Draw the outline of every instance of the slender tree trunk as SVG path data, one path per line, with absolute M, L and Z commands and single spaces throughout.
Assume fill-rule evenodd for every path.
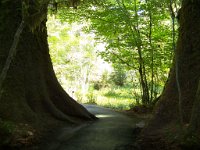
M 138 69 L 140 77 L 142 90 L 142 103 L 145 104 L 149 104 L 149 91 L 147 82 L 145 70 L 146 70 L 145 68 L 143 59 L 140 46 L 138 46 L 139 63 L 139 69 Z
M 7 73 L 5 80 L 2 86 L 2 93 L 0 101 L 0 118 L 17 122 L 26 122 L 32 124 L 40 124 L 41 120 L 45 121 L 52 120 L 56 119 L 65 120 L 69 122 L 76 122 L 77 118 L 85 120 L 91 120 L 95 118 L 94 116 L 87 111 L 84 107 L 80 105 L 69 96 L 63 89 L 58 82 L 55 75 L 52 65 L 49 53 L 47 39 L 46 18 L 39 26 L 35 28 L 34 32 L 31 32 L 27 25 L 22 32 L 21 37 L 17 46 L 17 53 L 12 61 Z M 21 0 L 9 0 L 5 1 L 0 1 L 0 6 L 0 72 L 3 69 L 11 46 L 13 42 L 13 38 L 16 31 L 22 19 L 21 10 Z M 37 1 L 31 1 L 34 3 Z
M 140 75 L 142 91 L 142 103 L 145 104 L 149 104 L 149 88 L 147 82 L 146 74 L 146 70 L 143 57 L 142 54 L 142 48 L 141 50 L 142 43 L 140 35 L 139 25 L 138 10 L 137 5 L 137 1 L 135 0 L 134 3 L 135 3 L 134 7 L 135 5 L 134 12 L 135 10 L 136 23 L 137 21 L 136 25 L 132 25 L 131 29 L 132 28 L 134 28 L 134 29 L 136 33 L 136 38 L 137 36 L 136 42 L 139 59 L 139 70 L 138 70 Z
M 147 6 L 148 4 L 149 18 L 149 33 L 148 35 L 150 47 L 151 53 L 151 83 L 150 92 L 150 96 L 149 100 L 151 104 L 153 102 L 154 86 L 154 48 L 152 46 L 152 21 L 153 23 L 152 15 L 151 6 L 151 2 L 150 2 L 147 0 L 146 0 Z
M 146 70 L 142 54 L 142 48 L 141 50 L 142 43 L 140 35 L 139 25 L 138 11 L 137 5 L 137 1 L 135 0 L 134 1 L 134 8 L 135 14 L 136 24 L 132 24 L 131 21 L 127 21 L 128 26 L 132 34 L 133 38 L 133 43 L 135 43 L 137 47 L 138 56 L 139 56 L 138 62 L 139 66 L 138 71 L 140 77 L 140 81 L 142 92 L 141 90 L 142 96 L 142 103 L 145 104 L 149 104 L 149 89 L 146 76 Z M 121 2 L 121 5 L 119 1 L 117 1 L 118 5 L 121 6 L 127 18 L 130 20 L 130 14 L 127 10 L 126 6 L 124 5 L 124 1 Z M 135 45 L 133 45 L 133 50 L 135 47 Z

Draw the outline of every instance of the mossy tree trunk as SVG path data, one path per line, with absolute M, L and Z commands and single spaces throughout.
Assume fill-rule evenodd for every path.
M 198 89 L 196 95 L 196 96 L 193 107 L 192 114 L 190 121 L 189 132 L 193 133 L 197 135 L 200 135 L 200 83 L 199 81 Z
M 182 117 L 183 124 L 188 125 L 189 123 L 192 128 L 195 124 L 198 125 L 193 132 L 196 132 L 197 128 L 199 129 L 199 122 L 196 116 L 200 115 L 196 113 L 198 113 L 200 109 L 199 100 L 199 94 L 195 94 L 198 92 L 198 85 L 200 77 L 200 16 L 200 0 L 182 0 L 182 8 L 180 9 L 178 18 L 180 26 L 179 29 L 179 35 L 175 55 L 174 63 L 171 70 L 168 81 L 162 94 L 158 104 L 156 108 L 154 116 L 147 127 L 143 132 L 143 137 L 147 138 L 156 133 L 165 127 L 171 124 L 176 123 L 180 123 Z M 180 87 L 180 93 L 177 87 L 177 79 Z M 197 120 L 195 121 L 191 118 L 196 118 Z
M 178 79 L 180 84 L 181 96 L 182 106 L 181 106 L 183 113 L 183 123 L 189 123 L 191 117 L 191 113 L 198 86 L 198 83 L 200 75 L 200 62 L 199 64 L 200 56 L 200 28 L 199 30 L 200 22 L 200 7 L 199 1 L 191 0 L 185 0 L 179 13 L 179 21 L 180 25 L 179 32 L 179 36 L 177 44 L 177 48 L 176 48 L 174 65 L 173 66 L 170 73 L 169 79 L 163 92 L 159 103 L 157 107 L 155 115 L 155 119 L 162 120 L 163 125 L 172 121 L 179 120 L 179 97 L 179 93 L 177 87 L 177 81 L 176 74 L 178 71 Z
M 2 119 L 31 124 L 40 124 L 41 120 L 45 121 L 57 119 L 64 120 L 68 122 L 76 122 L 77 119 L 86 120 L 91 120 L 96 118 L 91 114 L 82 106 L 70 97 L 63 89 L 57 81 L 51 62 L 47 40 L 47 36 L 46 19 L 39 24 L 33 32 L 26 25 L 21 35 L 17 48 L 17 53 L 10 66 L 5 80 L 3 83 L 0 104 L 0 118 Z M 22 19 L 21 6 L 21 0 L 8 0 L 4 1 L 0 1 L 0 72 L 3 69 L 16 31 Z M 32 1 L 33 5 L 36 1 Z

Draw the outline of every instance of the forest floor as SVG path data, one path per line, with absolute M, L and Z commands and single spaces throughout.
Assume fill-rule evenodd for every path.
M 140 130 L 145 124 L 145 118 L 140 118 L 134 115 L 130 115 L 130 113 L 117 112 L 110 109 L 105 108 L 95 105 L 84 105 L 90 112 L 94 114 L 99 118 L 97 121 L 79 126 L 75 128 L 64 127 L 59 129 L 56 133 L 47 138 L 46 141 L 39 146 L 39 149 L 44 150 L 101 150 L 122 150 L 137 149 L 137 145 L 132 144 L 137 135 L 140 131 Z

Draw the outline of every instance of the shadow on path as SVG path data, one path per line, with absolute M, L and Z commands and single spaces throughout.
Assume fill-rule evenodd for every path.
M 96 115 L 99 119 L 99 120 L 94 122 L 90 124 L 86 124 L 72 129 L 73 128 L 62 128 L 60 132 L 58 132 L 58 133 L 53 141 L 42 146 L 41 149 L 46 150 L 129 150 L 128 146 L 130 146 L 130 143 L 133 143 L 134 137 L 134 129 L 136 128 L 136 124 L 140 121 L 136 118 L 133 118 L 106 108 L 94 105 L 84 105 L 90 112 Z

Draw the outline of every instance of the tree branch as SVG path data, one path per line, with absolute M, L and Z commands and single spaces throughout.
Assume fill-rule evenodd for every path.
M 25 26 L 25 24 L 23 20 L 22 20 L 15 34 L 13 42 L 11 48 L 10 48 L 8 56 L 3 69 L 0 75 L 0 100 L 3 92 L 2 88 L 3 86 L 3 82 L 4 82 L 6 77 L 12 61 L 14 58 L 17 52 L 17 48 L 19 41 L 20 37 Z

